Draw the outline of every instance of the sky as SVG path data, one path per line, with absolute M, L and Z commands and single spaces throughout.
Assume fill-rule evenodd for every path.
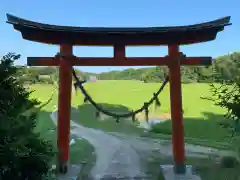
M 40 1 L 26 0 L 19 1 L 13 0 L 0 0 L 0 57 L 9 52 L 15 52 L 21 54 L 21 59 L 15 64 L 25 65 L 27 56 L 54 56 L 59 50 L 58 46 L 43 44 L 27 41 L 22 39 L 21 34 L 13 29 L 12 25 L 6 23 L 6 12 L 29 20 L 45 23 L 59 25 L 94 27 L 94 26 L 103 27 L 141 27 L 156 26 L 187 25 L 209 21 L 226 16 L 231 16 L 231 21 L 233 25 L 225 28 L 225 30 L 219 33 L 215 41 L 191 45 L 181 46 L 180 50 L 188 56 L 211 56 L 215 57 L 237 51 L 240 51 L 240 0 L 146 0 L 56 0 L 38 0 Z M 167 53 L 167 47 L 163 46 L 153 47 L 127 47 L 126 54 L 128 56 L 140 57 L 153 56 L 165 56 Z M 112 47 L 80 47 L 78 46 L 74 48 L 74 55 L 82 57 L 105 57 L 114 55 Z M 101 72 L 124 69 L 129 67 L 78 67 L 79 70 L 90 72 Z

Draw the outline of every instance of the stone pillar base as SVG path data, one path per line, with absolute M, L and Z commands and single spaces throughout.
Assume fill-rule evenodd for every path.
M 77 180 L 82 167 L 81 165 L 73 165 L 69 164 L 67 167 L 67 172 L 64 174 L 59 172 L 57 175 L 57 180 L 69 180 L 67 179 Z
M 57 164 L 57 172 L 60 174 L 66 174 L 68 172 L 68 168 L 69 164 L 70 163 L 66 162 L 59 161 Z
M 162 171 L 165 180 L 201 180 L 200 176 L 198 176 L 192 173 L 192 166 L 190 165 L 186 165 L 186 173 L 184 174 L 176 174 L 175 168 L 174 165 L 160 165 L 161 173 Z

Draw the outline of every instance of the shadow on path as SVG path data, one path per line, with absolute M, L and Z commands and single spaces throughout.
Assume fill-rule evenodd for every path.
M 100 117 L 96 117 L 96 111 L 95 107 L 90 104 L 85 104 L 81 105 L 76 108 L 72 108 L 71 117 L 71 119 L 84 126 L 96 129 L 101 129 L 108 132 L 120 132 L 130 134 L 141 134 L 143 131 L 143 129 L 137 127 L 135 123 L 132 122 L 132 118 L 120 118 L 120 123 L 116 123 L 116 119 L 113 118 L 100 113 Z M 127 113 L 131 111 L 130 109 L 126 107 L 121 105 L 105 104 L 99 104 L 103 107 L 108 110 L 119 114 L 123 113 Z

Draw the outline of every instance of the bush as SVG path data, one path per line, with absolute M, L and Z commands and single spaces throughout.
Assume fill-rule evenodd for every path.
M 220 82 L 221 82 L 220 86 L 217 86 L 212 84 L 211 87 L 212 97 L 203 98 L 213 101 L 215 105 L 219 106 L 227 110 L 227 112 L 225 116 L 229 121 L 226 123 L 221 123 L 221 126 L 230 130 L 231 131 L 230 138 L 232 141 L 237 153 L 237 156 L 240 156 L 240 143 L 239 145 L 240 139 L 240 87 L 240 58 L 237 54 L 233 54 L 229 57 L 233 63 L 232 69 L 231 70 L 233 74 L 231 75 L 233 76 L 226 77 L 219 77 Z
M 26 91 L 20 81 L 16 78 L 18 69 L 12 65 L 14 61 L 20 58 L 20 55 L 9 53 L 1 59 L 0 68 L 0 139 L 0 179 L 5 180 L 42 180 L 44 176 L 48 174 L 50 167 L 49 163 L 53 156 L 52 143 L 44 140 L 40 138 L 39 134 L 35 133 L 34 130 L 36 126 L 36 121 L 37 113 L 34 112 L 26 116 L 21 113 L 31 109 L 40 104 L 36 99 L 29 100 L 29 95 L 32 93 Z
M 222 157 L 220 162 L 221 166 L 221 167 L 226 168 L 234 168 L 238 163 L 237 159 L 235 158 L 237 157 L 228 156 L 224 156 L 226 157 Z

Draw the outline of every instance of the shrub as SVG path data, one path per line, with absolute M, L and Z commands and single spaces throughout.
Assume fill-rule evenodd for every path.
M 2 57 L 0 64 L 0 135 L 0 179 L 5 180 L 42 180 L 45 175 L 48 174 L 50 167 L 49 163 L 53 156 L 52 143 L 40 138 L 39 134 L 35 133 L 34 130 L 36 126 L 36 122 L 37 112 L 33 112 L 27 116 L 21 114 L 27 110 L 31 109 L 40 104 L 36 99 L 28 100 L 31 92 L 27 92 L 17 77 L 16 79 L 18 68 L 14 67 L 13 62 L 21 57 L 13 53 L 10 53 Z
M 229 78 L 220 77 L 220 82 L 221 82 L 220 86 L 214 85 L 212 83 L 211 87 L 212 97 L 203 98 L 213 101 L 215 105 L 219 106 L 227 110 L 227 112 L 225 116 L 229 121 L 225 123 L 221 123 L 221 126 L 230 130 L 231 131 L 230 138 L 232 141 L 237 153 L 238 153 L 237 156 L 239 156 L 240 148 L 240 116 L 240 75 L 239 77 L 240 71 L 240 58 L 237 54 L 233 54 L 229 57 L 234 64 L 231 70 L 233 74 L 234 75 L 227 77 Z
M 226 168 L 234 168 L 238 163 L 237 159 L 235 158 L 237 157 L 229 156 L 226 156 L 222 157 L 220 162 L 221 166 L 221 167 Z

